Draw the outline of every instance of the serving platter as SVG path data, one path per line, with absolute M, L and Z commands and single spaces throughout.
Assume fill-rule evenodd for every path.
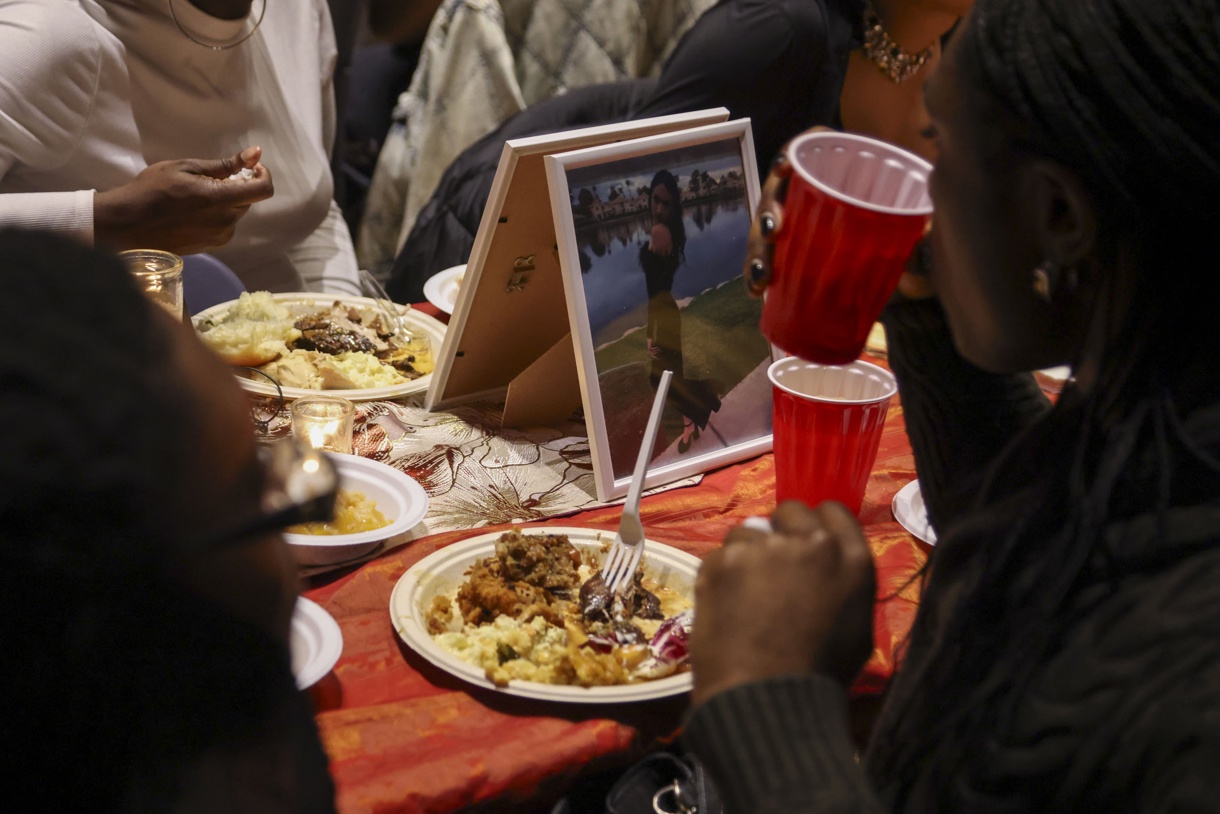
M 416 480 L 387 464 L 355 455 L 327 453 L 337 465 L 341 489 L 359 492 L 375 502 L 382 514 L 392 522 L 381 528 L 352 534 L 334 535 L 283 534 L 299 566 L 312 566 L 339 564 L 367 554 L 383 541 L 407 531 L 425 518 L 429 504 L 427 493 Z
M 902 487 L 895 495 L 892 502 L 892 509 L 895 519 L 908 531 L 922 541 L 935 546 L 937 538 L 935 530 L 931 527 L 920 489 L 919 482 L 915 480 Z
M 424 283 L 423 290 L 424 296 L 428 301 L 446 314 L 452 314 L 455 307 L 463 276 L 466 269 L 466 264 L 462 264 L 445 269 L 432 276 Z
M 494 554 L 494 545 L 503 532 L 494 532 L 473 537 L 434 552 L 411 567 L 397 582 L 391 595 L 389 609 L 394 628 L 406 644 L 433 665 L 473 685 L 505 694 L 536 699 L 572 703 L 619 703 L 655 699 L 688 692 L 691 687 L 691 672 L 685 672 L 660 679 L 633 684 L 589 688 L 514 680 L 505 687 L 498 687 L 486 677 L 483 670 L 443 650 L 426 630 L 426 613 L 435 595 L 452 593 L 464 580 L 467 569 L 478 560 Z M 694 583 L 700 560 L 693 555 L 648 539 L 642 561 L 646 574 L 663 585 L 693 600 Z M 566 535 L 577 549 L 601 551 L 603 544 L 613 541 L 614 533 L 596 529 L 544 526 L 520 529 L 525 533 Z
M 290 648 L 292 669 L 299 690 L 304 690 L 321 680 L 333 667 L 342 653 L 343 644 L 342 633 L 336 621 L 321 607 L 307 598 L 297 597 L 290 629 Z
M 282 388 L 284 398 L 290 400 L 321 393 L 340 396 L 352 401 L 367 401 L 391 399 L 427 391 L 433 376 L 429 373 L 416 379 L 390 386 L 376 388 L 321 390 L 286 386 Z M 297 316 L 328 308 L 336 301 L 371 313 L 378 313 L 380 309 L 379 301 L 371 298 L 306 292 L 290 292 L 271 295 L 275 301 L 288 306 Z M 410 330 L 427 336 L 431 342 L 433 356 L 439 353 L 447 326 L 433 317 L 402 305 L 395 305 Z M 275 386 L 261 376 L 253 379 L 237 374 L 239 385 L 249 392 L 274 397 L 278 395 Z M 196 327 L 207 321 L 219 321 L 238 301 L 232 300 L 211 307 L 195 315 L 192 320 Z

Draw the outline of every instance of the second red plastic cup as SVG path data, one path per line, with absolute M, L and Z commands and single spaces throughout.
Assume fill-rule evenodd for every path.
M 869 474 L 875 461 L 890 400 L 897 388 L 893 375 L 881 368 L 859 360 L 845 366 L 824 366 L 789 356 L 772 364 L 767 372 L 773 385 L 773 438 L 777 500 L 798 499 L 813 507 L 826 500 L 837 500 L 857 515 L 861 508 Z
M 898 147 L 862 136 L 833 132 L 813 132 L 796 138 L 787 148 L 794 171 L 786 197 L 782 227 L 776 235 L 772 272 L 761 319 L 761 330 L 775 345 L 798 357 L 825 364 L 844 364 L 857 358 L 865 346 L 868 334 L 895 287 L 913 248 L 925 231 L 932 209 L 926 186 L 931 167 L 926 161 Z

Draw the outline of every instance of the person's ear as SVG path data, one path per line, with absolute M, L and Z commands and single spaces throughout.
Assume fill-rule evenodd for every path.
M 1032 162 L 1029 168 L 1029 176 L 1032 223 L 1036 231 L 1038 246 L 1044 260 L 1065 269 L 1082 269 L 1094 254 L 1097 241 L 1097 217 L 1093 199 L 1078 176 L 1067 168 L 1055 162 L 1041 159 Z

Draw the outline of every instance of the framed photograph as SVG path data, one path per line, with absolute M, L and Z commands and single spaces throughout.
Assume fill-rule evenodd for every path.
M 748 120 L 738 120 L 546 156 L 545 163 L 580 389 L 599 499 L 609 500 L 626 494 L 660 374 L 671 369 L 673 376 L 646 486 L 655 486 L 764 452 L 771 448 L 771 390 L 766 373 L 773 352 L 758 328 L 762 302 L 749 296 L 741 279 L 749 229 L 758 198 L 759 186 Z
M 424 404 L 429 411 L 475 400 L 505 400 L 504 426 L 538 426 L 569 419 L 581 406 L 564 284 L 556 251 L 557 241 L 544 162 L 546 155 L 688 129 L 727 120 L 727 109 L 712 109 L 579 129 L 506 141 L 466 268 Z

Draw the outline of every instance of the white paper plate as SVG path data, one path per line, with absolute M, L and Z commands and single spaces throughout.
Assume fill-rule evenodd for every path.
M 341 488 L 362 493 L 374 502 L 385 517 L 391 520 L 389 525 L 378 529 L 347 535 L 315 535 L 284 533 L 285 537 L 299 566 L 312 566 L 339 563 L 359 557 L 375 548 L 380 542 L 407 531 L 424 519 L 429 505 L 428 495 L 419 483 L 399 470 L 380 462 L 354 455 L 328 453 L 336 463 L 341 477 Z
M 431 373 L 400 384 L 379 388 L 327 390 L 323 391 L 294 387 L 282 387 L 284 397 L 290 400 L 321 393 L 340 396 L 353 401 L 366 401 L 390 399 L 428 390 L 431 380 Z M 336 301 L 365 310 L 377 311 L 379 307 L 375 299 L 306 292 L 273 294 L 275 301 L 291 306 L 299 304 L 301 314 L 326 308 Z M 406 309 L 405 322 L 410 329 L 426 335 L 431 341 L 433 356 L 439 353 L 447 326 L 434 318 L 413 309 Z M 273 396 L 277 394 L 274 386 L 264 378 L 251 379 L 238 375 L 238 382 L 246 390 L 257 394 Z M 209 308 L 194 316 L 193 321 L 197 326 L 204 320 L 221 318 L 237 301 L 229 301 Z
M 303 597 L 298 597 L 291 622 L 290 635 L 291 664 L 298 688 L 303 690 L 316 683 L 329 673 L 342 653 L 343 641 L 340 629 L 336 621 L 319 605 Z
M 483 670 L 446 652 L 435 643 L 425 626 L 425 614 L 434 595 L 452 592 L 464 579 L 466 570 L 477 560 L 494 554 L 494 545 L 503 532 L 494 532 L 471 538 L 436 551 L 411 567 L 396 584 L 390 599 L 391 620 L 400 637 L 415 651 L 436 666 L 474 685 L 516 696 L 573 703 L 611 703 L 640 701 L 686 693 L 692 688 L 690 671 L 656 680 L 627 685 L 589 688 L 513 680 L 504 688 L 498 688 L 486 678 Z M 692 555 L 666 545 L 648 540 L 643 560 L 648 575 L 659 582 L 688 596 L 693 596 L 693 587 L 700 560 Z M 600 548 L 603 541 L 613 541 L 613 532 L 590 529 L 558 527 L 534 527 L 522 531 L 566 535 L 577 548 Z
M 931 545 L 936 545 L 936 532 L 930 525 L 918 481 L 918 479 L 907 484 L 896 493 L 892 502 L 892 509 L 895 519 L 908 531 L 919 539 Z
M 423 292 L 426 299 L 432 304 L 445 313 L 452 314 L 456 304 L 457 297 L 461 283 L 460 278 L 466 270 L 466 263 L 445 269 L 430 277 L 423 286 Z

